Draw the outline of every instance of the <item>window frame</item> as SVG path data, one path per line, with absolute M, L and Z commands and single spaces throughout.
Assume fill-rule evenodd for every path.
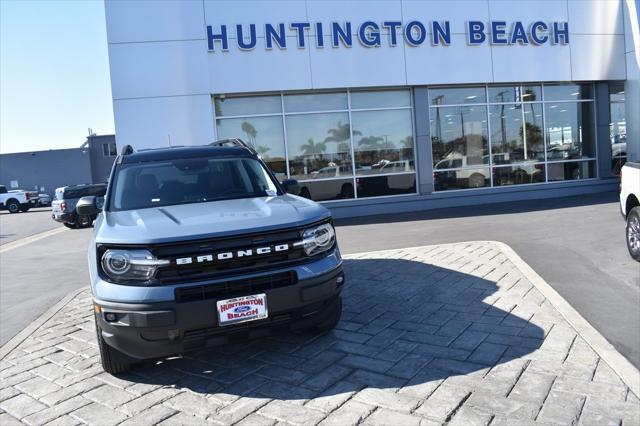
M 503 86 L 508 84 L 476 84 L 454 85 L 439 85 L 427 86 L 428 90 L 435 88 L 441 89 L 446 88 L 475 87 L 484 86 L 486 102 L 472 104 L 476 106 L 484 106 L 486 110 L 487 129 L 488 131 L 489 163 L 483 166 L 490 168 L 490 184 L 484 187 L 476 188 L 465 188 L 442 190 L 435 190 L 435 180 L 433 191 L 439 193 L 466 191 L 490 190 L 501 186 L 494 185 L 494 168 L 510 166 L 512 167 L 536 164 L 544 164 L 545 172 L 544 182 L 518 184 L 518 186 L 556 184 L 563 181 L 549 181 L 549 165 L 558 163 L 595 161 L 595 172 L 594 177 L 575 180 L 581 182 L 599 179 L 599 150 L 597 126 L 597 111 L 595 86 L 594 82 L 521 82 L 507 85 L 518 86 L 522 89 L 527 86 L 541 86 L 541 100 L 512 102 L 489 102 L 489 87 Z M 542 108 L 542 128 L 544 148 L 544 160 L 532 162 L 526 162 L 507 164 L 494 164 L 492 144 L 492 136 L 490 115 L 490 107 L 504 104 L 518 104 L 524 106 L 521 110 L 523 123 L 527 123 L 524 114 L 526 104 L 539 104 Z M 577 159 L 559 160 L 548 160 L 548 142 L 546 127 L 547 116 L 545 104 L 591 102 L 593 113 L 591 117 L 594 135 L 594 156 Z M 545 86 L 559 84 L 586 84 L 591 85 L 592 98 L 587 99 L 561 100 L 545 100 Z M 430 97 L 428 93 L 428 117 L 430 118 L 433 110 L 439 108 L 469 106 L 469 104 L 450 104 L 430 105 Z M 438 173 L 444 171 L 454 171 L 480 168 L 478 167 L 466 166 L 459 168 L 436 169 Z M 526 145 L 526 131 L 524 136 Z M 435 167 L 432 172 L 436 172 Z
M 339 203 L 352 201 L 360 199 L 368 199 L 411 196 L 419 194 L 419 174 L 417 156 L 417 148 L 414 100 L 414 92 L 412 87 L 379 87 L 381 88 L 334 89 L 307 91 L 286 91 L 259 93 L 250 93 L 234 95 L 224 95 L 228 97 L 245 97 L 262 95 L 267 96 L 280 96 L 281 104 L 281 109 L 279 113 L 254 114 L 227 116 L 217 116 L 213 107 L 214 133 L 216 139 L 218 134 L 216 121 L 235 118 L 274 117 L 281 117 L 283 126 L 286 170 L 286 178 L 290 180 L 291 176 L 286 120 L 286 116 L 303 115 L 310 115 L 320 113 L 347 113 L 349 122 L 349 138 L 352 172 L 352 176 L 344 177 L 335 177 L 320 179 L 307 179 L 299 180 L 300 183 L 350 179 L 354 190 L 354 198 L 321 201 L 321 203 Z M 415 170 L 411 172 L 394 172 L 377 174 L 369 176 L 356 176 L 355 152 L 352 119 L 352 112 L 369 111 L 387 111 L 389 110 L 408 110 L 411 121 L 411 136 L 413 141 L 412 152 L 412 159 Z M 415 175 L 415 192 L 401 194 L 381 195 L 358 198 L 357 178 L 393 176 L 396 175 Z M 346 92 L 347 96 L 347 109 L 322 110 L 312 111 L 286 112 L 284 99 L 286 95 L 307 94 L 339 93 Z M 351 97 L 352 92 L 383 92 L 385 91 L 406 91 L 409 97 L 409 104 L 405 106 L 366 108 L 352 108 Z M 215 104 L 215 99 L 223 94 L 213 94 L 210 101 Z

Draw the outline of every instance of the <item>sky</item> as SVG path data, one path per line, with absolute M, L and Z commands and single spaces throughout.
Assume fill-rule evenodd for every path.
M 97 134 L 114 134 L 114 129 L 104 9 L 103 0 L 77 0 L 73 1 L 43 0 L 38 1 L 0 0 L 0 153 L 4 153 L 78 147 L 86 140 L 89 127 Z

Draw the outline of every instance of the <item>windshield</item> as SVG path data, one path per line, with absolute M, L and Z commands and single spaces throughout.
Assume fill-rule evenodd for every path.
M 251 158 L 215 158 L 196 158 L 122 165 L 116 176 L 110 202 L 111 210 L 125 210 L 221 200 L 270 196 L 278 196 L 278 189 L 271 177 L 259 161 Z

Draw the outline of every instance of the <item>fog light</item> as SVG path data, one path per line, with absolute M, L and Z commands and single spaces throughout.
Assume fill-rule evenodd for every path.
M 105 313 L 105 320 L 108 322 L 116 322 L 117 320 L 117 315 L 114 313 Z
M 344 277 L 345 276 L 341 275 L 336 278 L 336 282 L 337 286 L 339 286 L 343 285 L 344 281 Z

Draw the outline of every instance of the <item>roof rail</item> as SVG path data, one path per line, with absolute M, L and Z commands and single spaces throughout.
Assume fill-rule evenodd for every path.
M 254 148 L 250 145 L 246 143 L 240 138 L 231 138 L 229 139 L 225 139 L 219 140 L 209 143 L 209 146 L 222 147 L 228 145 L 239 146 L 243 147 L 247 149 L 254 154 L 257 155 L 257 153 Z

